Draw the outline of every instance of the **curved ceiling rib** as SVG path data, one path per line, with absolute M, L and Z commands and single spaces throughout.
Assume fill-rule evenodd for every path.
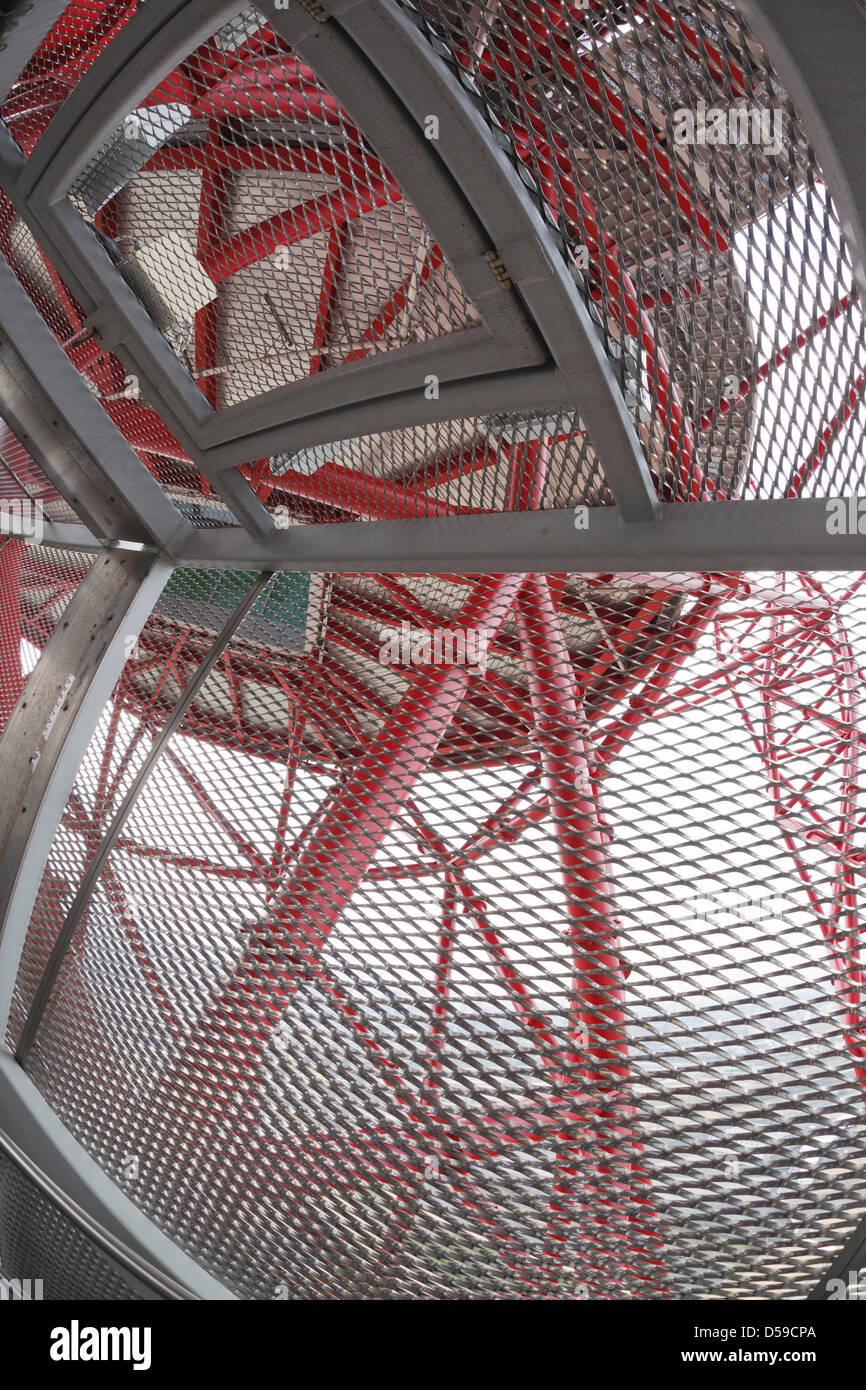
M 157 29 L 143 8 L 91 68 L 5 190 L 60 265 L 72 269 L 74 286 L 95 305 L 89 316 L 108 346 L 116 346 L 148 384 L 166 420 L 206 476 L 263 455 L 332 441 L 335 427 L 344 438 L 378 429 L 519 406 L 525 409 L 581 404 L 591 439 L 611 463 L 613 489 L 626 520 L 647 520 L 657 506 L 643 453 L 595 327 L 549 232 L 483 121 L 439 69 L 435 54 L 397 13 L 390 15 L 395 41 L 381 50 L 379 77 L 351 39 L 326 28 L 313 45 L 321 72 L 384 156 L 398 182 L 426 218 L 463 285 L 485 315 L 486 332 L 471 329 L 465 351 L 460 336 L 328 372 L 327 376 L 213 416 L 112 266 L 96 253 L 92 240 L 64 199 L 76 176 L 146 90 L 202 37 L 201 9 L 193 3 Z M 433 100 L 444 130 L 437 142 L 423 138 L 423 108 Z M 539 371 L 541 357 L 519 305 L 524 302 L 555 367 Z M 288 40 L 308 20 L 277 12 L 271 22 Z M 501 284 L 489 260 L 504 256 L 506 272 L 522 299 Z M 388 67 L 402 71 L 401 100 L 390 94 Z M 431 374 L 440 378 L 438 399 L 427 400 L 423 384 Z M 463 188 L 462 177 L 470 163 L 474 171 L 471 189 Z M 376 6 L 366 12 L 377 42 Z M 315 416 L 327 402 L 327 420 Z
M 76 25 L 105 8 L 102 39 L 66 69 L 67 99 L 6 106 L 0 141 L 0 502 L 36 481 L 60 506 L 41 544 L 88 550 L 86 574 L 21 547 L 19 523 L 0 513 L 0 716 L 9 716 L 0 746 L 0 1014 L 17 1055 L 0 1045 L 0 1103 L 13 1139 L 95 1221 L 201 1298 L 270 1297 L 278 1268 L 301 1297 L 470 1289 L 470 1296 L 573 1297 L 576 1277 L 591 1297 L 797 1296 L 837 1244 L 855 1198 L 847 1148 L 788 1247 L 791 1211 L 776 1192 L 731 1191 L 706 1148 L 718 1111 L 760 1170 L 776 1111 L 763 1093 L 724 1097 L 728 1042 L 746 1036 L 763 1083 L 786 1066 L 762 1012 L 766 993 L 830 1000 L 835 1055 L 798 1059 L 789 1133 L 846 1124 L 866 1085 L 857 907 L 866 857 L 858 789 L 860 671 L 850 641 L 862 582 L 743 576 L 743 568 L 857 568 L 865 553 L 858 525 L 830 534 L 827 493 L 866 485 L 863 456 L 846 452 L 866 399 L 866 340 L 854 271 L 863 283 L 865 167 L 842 142 L 865 99 L 850 74 L 866 43 L 860 8 L 841 0 L 832 44 L 847 43 L 839 93 L 819 23 L 798 0 L 741 0 L 688 0 L 327 0 L 268 11 L 208 0 L 71 0 Z M 783 150 L 682 150 L 672 135 L 674 107 L 700 90 L 734 110 L 750 96 L 785 115 Z M 702 871 L 710 882 L 761 884 L 769 866 L 803 899 L 740 937 L 677 922 L 674 902 Z M 417 628 L 484 633 L 484 662 L 392 660 L 387 648 Z M 47 4 L 0 48 L 0 104 L 13 51 L 23 65 L 64 6 Z M 680 1073 L 664 1072 L 656 1045 L 671 1021 L 686 1039 Z M 143 1155 L 139 1188 L 119 1172 L 125 1143 Z M 284 249 L 291 267 L 280 298 L 266 269 Z M 831 1269 L 857 1267 L 862 1227 Z M 737 996 L 718 1049 L 718 999 Z M 20 652 L 43 649 L 25 685 Z M 773 1258 L 760 1269 L 743 1231 Z

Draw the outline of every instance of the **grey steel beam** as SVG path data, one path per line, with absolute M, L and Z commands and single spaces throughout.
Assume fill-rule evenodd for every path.
M 0 400 L 3 414 L 17 436 L 61 494 L 98 536 L 153 542 L 171 552 L 192 529 L 169 499 L 92 395 L 6 262 L 0 258 Z
M 239 0 L 160 0 L 142 5 L 82 77 L 35 147 L 21 178 L 21 193 L 40 203 L 55 203 L 67 194 L 71 184 L 130 111 L 142 103 L 156 85 L 224 22 L 238 14 Z
M 24 517 L 12 514 L 0 504 L 0 536 L 21 538 L 32 544 L 87 553 L 98 553 L 107 548 L 106 542 L 95 536 L 87 527 L 75 524 L 53 522 L 42 519 L 39 524 L 39 534 L 34 534 L 33 525 Z
M 135 1297 L 145 1300 L 187 1300 L 194 1297 L 188 1289 L 166 1276 L 149 1262 L 127 1247 L 91 1217 L 45 1174 L 8 1134 L 0 1128 L 0 1157 L 5 1156 L 25 1177 L 31 1187 L 36 1189 L 78 1229 L 90 1243 L 98 1248 L 114 1272 L 124 1281 Z M 0 1098 L 4 1093 L 4 1076 L 0 1071 Z M 15 1102 L 5 1107 L 12 1112 Z M 5 1109 L 0 1099 L 0 1114 Z M 11 1087 L 5 1091 L 7 1101 Z
M 272 524 L 266 510 L 242 477 L 226 481 L 209 469 L 203 452 L 194 438 L 194 424 L 212 414 L 211 407 L 159 332 L 139 300 L 114 267 L 101 244 L 73 206 L 65 200 L 46 213 L 30 203 L 21 192 L 20 179 L 29 165 L 5 129 L 0 125 L 0 186 L 9 198 L 82 307 L 98 341 L 116 354 L 128 371 L 138 378 L 143 399 L 158 403 L 158 412 L 194 465 L 207 476 L 240 523 L 259 536 L 267 534 Z M 258 456 L 251 452 L 232 461 L 245 463 Z
M 444 421 L 521 411 L 545 415 L 569 408 L 570 389 L 562 375 L 550 368 L 527 369 L 453 382 L 441 381 L 436 395 L 428 398 L 423 377 L 419 375 L 414 389 L 338 407 L 298 420 L 288 420 L 241 439 L 213 445 L 206 450 L 204 472 L 214 472 L 223 488 L 223 471 L 250 460 L 387 431 Z
M 0 101 L 5 100 L 11 88 L 50 30 L 66 8 L 69 0 L 20 0 L 0 23 Z
M 157 382 L 164 388 L 158 396 L 160 413 L 186 450 L 189 442 L 183 435 L 183 420 L 205 420 L 213 411 L 145 310 L 144 306 L 114 266 L 104 247 L 71 203 L 64 199 L 49 208 L 27 195 L 22 184 L 30 164 L 4 127 L 0 124 L 0 186 L 83 309 L 89 325 L 109 350 L 115 350 L 130 370 L 152 384 Z M 134 342 L 136 353 L 132 359 L 122 351 Z
M 421 35 L 394 7 L 377 0 L 344 16 L 346 27 L 316 24 L 301 5 L 274 12 L 270 22 L 308 56 L 387 161 L 422 213 L 493 331 L 485 339 L 472 329 L 451 341 L 398 351 L 379 362 L 359 363 L 319 381 L 270 392 L 264 400 L 214 413 L 74 208 L 64 198 L 72 179 L 155 78 L 171 68 L 224 14 L 193 2 L 171 5 L 167 21 L 157 28 L 142 10 L 94 65 L 28 162 L 0 140 L 0 177 L 6 192 L 82 301 L 103 339 L 139 377 L 192 461 L 209 477 L 255 458 L 388 428 L 510 408 L 540 409 L 577 405 L 601 456 L 624 515 L 634 520 L 650 518 L 657 505 L 646 461 L 603 345 L 552 234 L 481 116 Z M 520 308 L 521 300 L 535 321 L 558 370 L 534 368 L 543 356 Z M 435 143 L 422 137 L 423 118 L 432 108 L 445 126 Z M 520 297 L 502 286 L 487 260 L 497 254 Z M 425 377 L 440 378 L 438 401 L 425 399 Z
M 177 562 L 183 565 L 306 571 L 374 573 L 498 573 L 511 571 L 607 573 L 787 569 L 857 570 L 866 567 L 866 535 L 828 535 L 828 506 L 822 500 L 796 500 L 666 504 L 653 523 L 627 523 L 618 507 L 588 509 L 588 528 L 580 530 L 584 509 L 485 514 L 378 522 L 291 526 L 277 531 L 272 540 L 252 545 L 244 535 L 228 530 L 195 532 L 183 548 Z
M 485 377 L 518 371 L 543 364 L 548 356 L 537 340 L 523 351 L 516 330 L 500 322 L 505 316 L 500 312 L 495 335 L 491 336 L 489 319 L 485 319 L 486 326 L 466 329 L 420 343 L 413 343 L 352 362 L 329 367 L 327 371 L 213 413 L 197 433 L 197 442 L 205 451 L 205 462 L 210 462 L 211 444 L 233 440 L 245 445 L 254 430 L 291 426 L 296 420 L 305 423 L 333 410 L 370 403 L 387 409 L 391 397 L 408 389 L 423 397 L 426 378 L 437 377 L 441 390 L 448 384 L 475 378 L 482 390 Z M 475 302 L 486 315 L 490 301 Z M 497 284 L 497 290 L 503 295 L 511 294 Z M 487 264 L 492 283 L 498 284 Z
M 252 535 L 259 539 L 264 539 L 273 534 L 275 528 L 273 517 L 241 474 L 233 468 L 219 474 L 214 485 L 219 495 L 228 506 L 239 523 Z
M 7 1135 L 44 1175 L 103 1231 L 201 1300 L 235 1300 L 235 1296 L 186 1254 L 140 1211 L 74 1138 L 5 1047 L 0 1047 L 0 1116 Z
M 794 103 L 817 156 L 840 217 L 842 227 L 850 247 L 861 292 L 866 296 L 866 144 L 863 133 L 866 126 L 866 8 L 857 0 L 738 0 L 738 5 L 771 60 Z

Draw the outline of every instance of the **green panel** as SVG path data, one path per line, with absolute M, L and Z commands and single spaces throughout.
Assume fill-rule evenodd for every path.
M 218 621 L 221 614 L 227 616 L 240 604 L 258 576 L 258 571 L 216 570 L 197 568 L 178 568 L 164 590 L 165 607 L 178 613 L 179 608 L 185 609 L 188 621 L 198 616 L 203 623 Z M 281 572 L 274 576 L 256 602 L 240 631 L 264 627 L 272 629 L 273 638 L 283 634 L 282 640 L 290 647 L 305 636 L 313 577 L 309 573 Z

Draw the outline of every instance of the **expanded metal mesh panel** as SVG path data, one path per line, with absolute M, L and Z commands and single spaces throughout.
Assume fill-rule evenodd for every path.
M 197 49 L 170 77 L 162 74 L 152 99 L 134 111 L 83 171 L 72 191 L 82 210 L 94 218 L 105 208 L 111 236 L 124 255 L 121 269 L 212 404 L 226 407 L 343 363 L 457 331 L 480 321 L 413 207 L 365 139 L 315 73 L 274 34 L 265 17 L 248 5 Z
M 650 461 L 673 497 L 836 495 L 862 483 L 864 325 L 847 246 L 801 123 L 773 68 L 735 8 L 724 0 L 671 5 L 613 0 L 582 4 L 448 0 L 405 0 L 402 7 L 418 21 L 458 79 L 475 94 L 547 218 L 561 235 L 611 347 L 618 344 L 624 390 L 629 369 L 641 382 L 632 392 L 634 413 Z
M 17 539 L 0 538 L 0 729 L 4 727 L 45 644 L 60 621 L 70 600 L 92 564 L 92 556 Z M 4 509 L 4 501 L 0 498 L 0 510 Z
M 60 1209 L 6 1153 L 0 1150 L 0 1278 L 4 1286 L 4 1297 L 20 1297 L 49 1301 L 84 1300 L 114 1301 L 137 1300 L 141 1297 L 122 1276 L 100 1248 L 64 1211 Z
M 865 621 L 863 577 L 612 576 L 443 578 L 336 575 L 316 594 L 294 575 L 271 582 L 207 679 L 141 790 L 79 921 L 26 1067 L 52 1107 L 105 1168 L 165 1231 L 243 1297 L 796 1298 L 806 1294 L 863 1210 L 865 1051 L 859 905 L 864 843 L 858 714 Z M 254 576 L 186 576 L 167 591 L 88 751 L 49 864 L 29 934 L 9 1038 L 15 1046 L 44 956 L 135 769 L 209 641 Z
M 59 19 L 52 27 L 0 107 L 0 117 L 10 129 L 20 148 L 29 156 L 50 121 L 92 65 L 129 19 L 147 0 L 70 0 Z M 17 35 L 14 29 L 9 34 L 9 42 L 14 44 Z
M 0 503 L 11 517 L 18 516 L 32 538 L 38 535 L 41 522 L 45 520 L 52 522 L 79 522 L 80 518 L 75 510 L 60 494 L 5 422 L 0 418 Z
M 84 324 L 87 316 L 6 196 L 0 193 L 0 248 L 12 270 L 95 398 L 175 504 L 196 527 L 233 526 L 236 520 L 192 463 L 152 404 L 147 400 L 137 376 L 127 372 L 117 356 L 108 350 Z M 61 514 L 56 506 L 46 514 L 54 520 L 78 519 Z M 103 255 L 101 247 L 94 242 L 94 254 Z M 18 456 L 28 457 L 16 442 Z
M 577 5 L 408 0 L 402 5 L 473 96 L 549 223 L 554 227 L 607 348 L 661 494 L 667 500 L 843 495 L 865 485 L 862 447 L 864 324 L 849 251 L 800 120 L 769 61 L 732 4 L 719 0 L 672 5 L 612 0 Z M 470 327 L 478 321 L 416 215 L 367 142 L 314 72 L 273 33 L 264 14 L 249 5 L 160 82 L 81 174 L 73 195 L 213 406 L 223 407 L 365 356 Z M 411 489 L 424 516 L 452 503 L 447 491 L 426 488 L 432 430 L 368 436 L 353 447 L 352 477 L 342 476 L 344 443 L 258 462 L 255 484 L 301 520 L 401 516 L 402 496 L 389 491 L 393 454 L 425 459 Z M 12 264 L 28 260 L 29 287 L 118 425 L 197 524 L 232 524 L 177 444 L 111 356 L 75 341 L 80 315 L 16 218 L 5 232 Z M 74 83 L 94 56 L 80 54 L 81 14 L 70 5 L 67 64 L 59 32 L 25 73 L 7 115 L 17 133 L 34 84 Z M 483 476 L 456 506 L 507 507 L 502 489 Z M 98 8 L 96 48 L 135 12 L 130 5 Z M 603 472 L 585 440 L 586 475 Z
M 612 501 L 596 454 L 589 444 L 583 423 L 573 410 L 547 414 L 506 414 L 378 433 L 271 458 L 267 467 L 244 470 L 279 523 L 372 520 L 520 510 L 536 507 L 598 506 Z

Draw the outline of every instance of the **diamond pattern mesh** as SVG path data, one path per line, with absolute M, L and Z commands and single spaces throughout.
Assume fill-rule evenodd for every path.
M 560 242 L 608 350 L 660 493 L 667 500 L 839 496 L 862 486 L 864 320 L 839 220 L 795 110 L 762 50 L 728 0 L 694 0 L 689 5 L 603 0 L 582 4 L 407 0 L 402 6 L 472 94 Z M 265 14 L 247 6 L 156 86 L 82 173 L 72 196 L 216 410 L 366 356 L 458 331 L 479 322 L 413 209 L 335 97 L 270 28 Z M 413 506 L 426 516 L 454 503 L 439 487 L 427 488 L 435 438 L 474 432 L 472 421 L 319 446 L 298 456 L 253 460 L 255 486 L 299 520 L 400 517 L 404 479 L 392 459 L 408 457 Z M 171 434 L 110 354 L 81 339 L 81 318 L 55 270 L 43 261 L 19 219 L 4 230 L 4 250 L 34 296 L 103 403 L 155 473 L 197 524 L 232 524 Z M 81 52 L 83 7 L 73 3 L 6 102 L 5 117 L 27 149 L 96 53 Z M 584 471 L 590 504 L 610 500 L 586 438 L 572 441 L 562 477 L 544 484 L 546 506 Z M 481 507 L 508 508 L 506 470 L 477 482 Z M 134 13 L 131 5 L 101 5 L 95 50 Z
M 0 117 L 9 128 L 20 148 L 29 156 L 50 121 L 96 60 L 146 0 L 71 0 L 21 74 L 14 88 L 0 107 Z
M 14 273 L 95 398 L 175 504 L 195 526 L 206 527 L 235 525 L 235 519 L 188 457 L 145 394 L 136 375 L 128 373 L 118 357 L 110 351 L 85 323 L 86 315 L 6 196 L 0 193 L 0 248 Z M 51 520 L 73 519 L 50 512 Z
M 531 507 L 597 506 L 612 501 L 596 454 L 589 444 L 583 423 L 573 410 L 547 414 L 506 414 L 385 432 L 279 456 L 262 465 L 243 470 L 280 526 L 333 521 L 372 520 L 522 510 Z
M 214 407 L 228 406 L 338 365 L 468 327 L 480 322 L 419 217 L 365 139 L 312 69 L 294 56 L 259 13 L 247 6 L 232 26 L 224 26 L 191 56 L 124 125 L 82 174 L 72 192 L 92 216 L 107 208 L 102 224 L 125 256 L 121 266 Z
M 142 788 L 80 920 L 26 1066 L 42 1093 L 102 1165 L 172 1237 L 243 1297 L 574 1298 L 791 1298 L 805 1295 L 862 1210 L 864 1034 L 858 905 L 864 850 L 857 709 L 864 628 L 862 576 L 355 577 L 334 575 L 318 595 L 273 581 L 233 639 Z M 227 611 L 253 578 L 184 573 L 148 625 L 85 759 L 51 856 L 27 942 L 8 1039 L 15 1045 L 42 966 L 82 875 L 149 744 Z
M 650 461 L 671 497 L 837 495 L 862 482 L 863 319 L 847 248 L 813 153 L 771 64 L 730 3 L 527 3 L 406 0 L 402 7 L 418 21 L 460 81 L 480 99 L 491 127 L 503 137 L 522 178 L 557 231 L 621 367 L 623 389 L 637 356 L 642 389 L 632 392 L 633 413 Z
M 49 1301 L 84 1300 L 126 1301 L 140 1298 L 90 1237 L 60 1209 L 4 1151 L 0 1150 L 0 1279 L 5 1280 L 6 1297 L 15 1297 L 19 1291 L 24 1295 Z M 29 1281 L 23 1288 L 14 1281 Z
M 801 1298 L 862 1214 L 866 1053 L 860 913 L 864 844 L 859 714 L 866 615 L 862 575 L 277 576 L 269 581 L 145 775 L 153 745 L 255 574 L 178 569 L 130 656 L 83 761 L 49 857 L 26 940 L 8 1028 L 31 1077 L 65 1124 L 127 1194 L 186 1251 L 243 1298 Z M 771 63 L 728 1 L 402 0 L 401 8 L 467 89 L 555 235 L 603 340 L 660 494 L 667 501 L 834 497 L 863 488 L 863 321 L 849 254 L 817 160 Z M 80 175 L 71 198 L 102 244 L 215 412 L 377 354 L 458 333 L 481 322 L 420 218 L 334 91 L 247 5 L 153 88 Z M 251 443 L 246 475 L 281 526 L 614 502 L 574 401 L 553 412 L 491 415 L 365 435 L 259 460 Z M 150 402 L 89 329 L 85 313 L 10 202 L 0 198 L 0 250 L 83 378 L 168 494 L 198 526 L 235 524 Z M 4 718 L 89 560 L 8 539 L 0 550 L 0 712 Z M 137 4 L 73 0 L 0 110 L 25 155 Z M 0 1268 L 27 1255 L 69 1267 L 59 1287 L 122 1296 L 15 1166 L 0 1158 Z M 56 521 L 71 516 L 8 430 L 1 440 L 0 501 L 39 501 Z M 34 1012 L 53 947 L 70 936 L 44 1015 Z

